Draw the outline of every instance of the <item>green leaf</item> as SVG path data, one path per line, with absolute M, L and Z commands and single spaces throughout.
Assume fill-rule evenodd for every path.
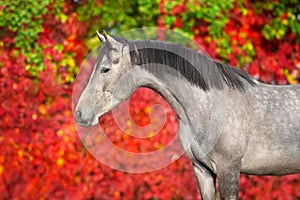
M 68 16 L 63 13 L 62 12 L 59 16 L 60 19 L 62 23 L 65 23 L 68 18 Z

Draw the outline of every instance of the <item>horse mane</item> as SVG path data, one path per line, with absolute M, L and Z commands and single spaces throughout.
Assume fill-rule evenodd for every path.
M 199 87 L 204 90 L 208 90 L 212 88 L 223 89 L 225 84 L 230 88 L 238 89 L 244 91 L 247 82 L 251 85 L 255 85 L 254 81 L 246 72 L 222 63 L 217 62 L 206 56 L 195 51 L 188 49 L 176 44 L 162 42 L 149 40 L 138 40 L 136 41 L 126 40 L 122 38 L 114 38 L 118 41 L 124 44 L 129 44 L 130 55 L 132 64 L 139 65 L 149 72 L 157 74 L 165 73 L 167 69 L 160 67 L 154 64 L 159 64 L 167 66 L 166 68 L 174 69 L 187 79 L 190 83 Z M 171 70 L 168 71 L 172 74 Z

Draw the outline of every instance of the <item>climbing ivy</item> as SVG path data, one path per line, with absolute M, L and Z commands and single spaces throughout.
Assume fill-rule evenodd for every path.
M 58 17 L 62 17 L 61 10 L 64 1 L 60 0 L 56 1 L 52 0 L 45 0 L 41 1 L 29 0 L 28 1 L 18 0 L 10 1 L 6 0 L 0 2 L 0 29 L 5 30 L 0 32 L 0 38 L 2 38 L 5 34 L 9 33 L 14 35 L 14 39 L 10 43 L 16 48 L 14 52 L 14 56 L 18 56 L 21 54 L 26 57 L 26 64 L 25 68 L 34 76 L 37 76 L 38 72 L 45 69 L 43 59 L 43 47 L 36 42 L 39 37 L 39 33 L 43 31 L 42 25 L 45 19 L 45 16 L 50 12 Z M 53 4 L 54 10 L 49 12 L 48 6 Z

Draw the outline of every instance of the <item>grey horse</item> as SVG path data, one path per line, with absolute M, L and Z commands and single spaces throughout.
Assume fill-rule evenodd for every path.
M 98 50 L 97 59 L 87 85 L 82 93 L 76 106 L 75 113 L 76 123 L 84 127 L 98 124 L 98 118 L 129 98 L 138 87 L 148 87 L 160 94 L 170 105 L 178 115 L 178 133 L 180 142 L 187 156 L 191 159 L 200 190 L 202 199 L 216 199 L 216 178 L 218 178 L 219 188 L 221 199 L 238 199 L 239 181 L 240 173 L 258 175 L 286 175 L 300 172 L 300 85 L 276 86 L 261 83 L 251 78 L 246 72 L 215 61 L 201 54 L 178 45 L 156 41 L 144 40 L 133 41 L 98 33 L 99 40 L 103 43 Z

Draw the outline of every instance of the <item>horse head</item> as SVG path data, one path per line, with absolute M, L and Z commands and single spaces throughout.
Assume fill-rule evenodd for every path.
M 98 48 L 97 57 L 95 64 L 87 85 L 83 91 L 80 97 L 75 110 L 75 118 L 77 123 L 82 126 L 88 126 L 97 125 L 99 117 L 111 110 L 124 100 L 128 99 L 135 90 L 133 78 L 132 76 L 126 75 L 133 68 L 130 61 L 129 46 L 125 40 L 121 42 L 117 39 L 105 34 L 105 32 L 101 34 L 97 32 L 98 37 L 102 45 Z

